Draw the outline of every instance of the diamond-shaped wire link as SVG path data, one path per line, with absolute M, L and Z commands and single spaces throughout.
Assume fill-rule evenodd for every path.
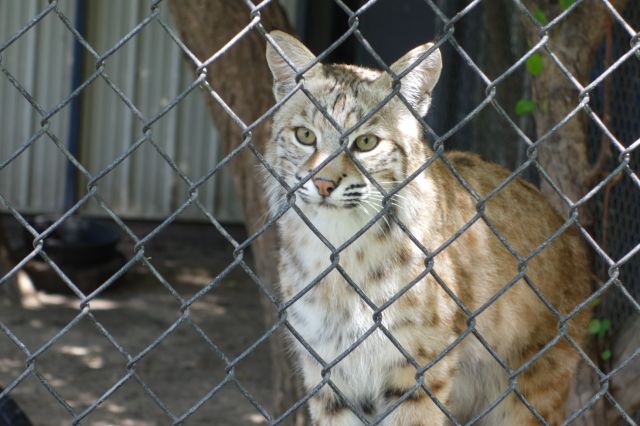
M 208 58 L 198 58 L 159 15 L 160 0 L 151 3 L 145 16 L 105 51 L 99 53 L 66 16 L 57 0 L 53 0 L 0 45 L 0 74 L 30 105 L 40 118 L 39 128 L 5 159 L 0 159 L 0 172 L 43 137 L 48 137 L 64 157 L 87 179 L 86 193 L 43 232 L 36 231 L 6 196 L 0 195 L 0 204 L 33 238 L 33 249 L 0 279 L 1 286 L 39 255 L 79 300 L 79 313 L 53 336 L 32 351 L 0 320 L 0 330 L 25 356 L 25 369 L 0 392 L 0 401 L 28 377 L 35 377 L 71 417 L 73 425 L 80 423 L 127 382 L 136 382 L 174 425 L 186 420 L 227 385 L 233 385 L 269 424 L 280 424 L 327 385 L 363 424 L 379 424 L 416 390 L 423 390 L 454 425 L 461 424 L 425 383 L 423 375 L 467 338 L 476 339 L 505 372 L 510 385 L 466 424 L 481 420 L 508 396 L 515 395 L 543 425 L 548 423 L 517 388 L 517 377 L 560 341 L 566 340 L 598 377 L 600 388 L 575 412 L 564 421 L 568 425 L 601 399 L 607 400 L 628 424 L 636 424 L 608 389 L 611 379 L 640 355 L 640 347 L 608 371 L 603 371 L 567 332 L 567 323 L 607 291 L 617 290 L 639 315 L 640 303 L 619 278 L 621 269 L 640 252 L 640 241 L 619 257 L 610 256 L 581 224 L 577 209 L 595 198 L 620 176 L 626 176 L 639 192 L 640 181 L 631 159 L 639 152 L 640 138 L 625 145 L 593 106 L 590 97 L 599 86 L 630 61 L 640 60 L 640 34 L 608 0 L 598 0 L 628 37 L 630 47 L 583 87 L 550 46 L 549 33 L 579 7 L 588 7 L 586 0 L 576 0 L 550 21 L 542 25 L 520 0 L 513 0 L 515 6 L 537 30 L 540 39 L 495 79 L 489 78 L 453 35 L 457 24 L 481 6 L 482 0 L 473 0 L 449 18 L 433 0 L 423 0 L 443 26 L 433 46 L 423 57 L 444 45 L 450 46 L 484 85 L 484 99 L 445 133 L 438 135 L 400 93 L 400 80 L 418 61 L 398 76 L 393 72 L 359 29 L 360 18 L 380 0 L 363 1 L 355 11 L 342 0 L 334 1 L 346 16 L 348 28 L 310 64 L 298 70 L 262 25 L 260 11 L 274 0 L 257 3 L 246 0 L 247 20 L 243 28 Z M 393 190 L 386 192 L 344 144 L 293 186 L 289 186 L 252 142 L 252 130 L 272 116 L 273 112 L 298 91 L 303 92 L 340 134 L 343 141 L 394 97 L 403 101 L 432 140 L 433 156 Z M 80 85 L 47 111 L 3 62 L 3 52 L 48 16 L 56 16 L 93 60 L 94 69 Z M 244 122 L 207 81 L 207 67 L 216 62 L 250 32 L 259 32 L 297 73 L 297 83 L 291 92 L 251 123 Z M 196 69 L 193 81 L 153 116 L 145 116 L 104 69 L 113 55 L 152 22 L 158 24 Z M 136 141 L 93 175 L 50 128 L 50 120 L 98 79 L 104 81 L 143 128 Z M 120 269 L 88 295 L 82 292 L 46 252 L 43 241 L 89 201 L 94 199 L 105 214 L 133 241 L 133 254 Z M 332 160 L 344 153 L 384 198 L 383 207 L 367 225 L 338 247 L 333 246 L 295 204 L 296 191 Z M 200 178 L 190 179 L 153 137 L 152 127 L 197 88 L 202 88 L 229 116 L 242 132 L 242 140 Z M 349 37 L 354 37 L 377 65 L 394 79 L 393 91 L 351 128 L 343 129 L 305 86 L 303 73 L 325 58 Z M 143 145 L 152 147 L 176 176 L 188 187 L 188 196 L 166 218 L 140 239 L 100 194 L 101 180 Z M 198 189 L 243 150 L 249 150 L 268 173 L 280 183 L 286 192 L 286 203 L 255 232 L 243 241 L 237 241 L 199 199 Z M 91 302 L 136 264 L 143 264 L 179 305 L 179 317 L 139 353 L 129 353 L 92 311 Z M 190 207 L 197 208 L 233 248 L 233 260 L 209 282 L 189 298 L 181 296 L 145 252 L 148 244 Z M 83 411 L 72 408 L 52 383 L 38 369 L 38 359 L 82 320 L 90 321 L 96 329 L 122 357 L 126 366 L 116 381 Z M 182 414 L 173 412 L 136 370 L 136 365 L 182 325 L 189 327 L 225 366 L 225 377 Z M 330 265 L 288 300 L 281 301 L 253 270 L 245 255 L 251 244 L 291 209 L 330 250 Z M 288 320 L 288 309 L 335 270 L 371 310 L 372 325 L 335 359 L 323 359 Z M 441 162 L 475 201 L 476 214 L 439 246 L 429 251 L 390 208 L 392 197 L 435 162 Z M 391 219 L 425 257 L 425 269 L 382 305 L 375 304 L 340 265 L 340 254 L 380 220 Z M 230 357 L 189 314 L 193 304 L 209 293 L 235 268 L 241 268 L 277 311 L 277 321 L 235 357 Z M 275 416 L 238 380 L 234 369 L 268 339 L 280 330 L 287 330 L 321 367 L 322 379 L 286 411 Z M 465 315 L 467 328 L 426 366 L 417 362 L 383 323 L 384 311 L 425 278 L 432 278 Z M 331 370 L 373 334 L 381 333 L 416 370 L 416 383 L 377 417 L 369 420 L 355 401 L 351 401 L 331 378 Z M 493 189 L 481 196 L 459 172 L 444 153 L 444 143 L 487 108 L 492 108 L 527 147 L 527 159 Z M 516 275 L 477 309 L 470 310 L 434 269 L 435 257 L 452 244 L 476 222 L 486 226 L 518 265 Z M 558 194 L 570 211 L 563 224 L 529 253 L 519 253 L 486 214 L 485 205 L 528 168 L 536 168 L 541 178 Z M 476 328 L 476 318 L 518 282 L 524 282 L 557 320 L 559 333 L 514 371 Z M 536 140 L 530 139 L 495 97 L 501 83 L 520 69 L 532 55 L 543 51 L 576 92 L 575 107 Z M 585 300 L 564 315 L 552 305 L 527 273 L 528 263 L 569 228 L 576 227 L 608 270 L 606 280 Z M 601 131 L 616 154 L 616 162 L 611 170 L 578 199 L 570 199 L 539 162 L 537 149 L 579 114 L 586 114 L 591 124 Z

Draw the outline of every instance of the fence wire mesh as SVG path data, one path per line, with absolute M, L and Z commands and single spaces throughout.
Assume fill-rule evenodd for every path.
M 568 70 L 551 47 L 549 34 L 579 7 L 590 7 L 585 0 L 570 2 L 558 16 L 543 24 L 520 0 L 512 1 L 523 18 L 538 29 L 539 38 L 517 62 L 491 80 L 456 40 L 455 26 L 481 4 L 481 0 L 473 0 L 451 17 L 446 15 L 435 1 L 424 0 L 443 25 L 430 52 L 445 45 L 452 48 L 485 86 L 485 98 L 470 112 L 446 133 L 438 134 L 414 111 L 432 145 L 434 155 L 393 191 L 386 193 L 344 145 L 294 186 L 290 188 L 252 142 L 252 131 L 267 119 L 289 96 L 281 100 L 254 122 L 244 122 L 207 81 L 207 67 L 228 53 L 249 32 L 259 32 L 278 52 L 283 53 L 262 25 L 261 12 L 271 1 L 256 4 L 246 0 L 246 26 L 223 47 L 206 58 L 197 58 L 160 14 L 161 0 L 150 3 L 147 15 L 113 45 L 100 53 L 78 30 L 60 7 L 65 2 L 53 0 L 25 22 L 21 29 L 0 44 L 0 70 L 4 78 L 19 92 L 39 116 L 39 129 L 14 152 L 0 160 L 0 171 L 7 168 L 40 139 L 46 137 L 89 184 L 75 203 L 44 230 L 37 230 L 11 202 L 11 194 L 0 194 L 0 203 L 31 237 L 34 245 L 0 280 L 0 285 L 5 285 L 33 259 L 42 258 L 79 300 L 80 307 L 75 317 L 45 342 L 32 349 L 7 325 L 0 321 L 0 330 L 23 353 L 24 369 L 12 382 L 3 384 L 0 401 L 28 378 L 35 378 L 67 413 L 71 424 L 80 424 L 125 384 L 134 380 L 166 417 L 168 423 L 179 424 L 186 421 L 225 386 L 233 384 L 269 425 L 283 423 L 326 385 L 343 399 L 348 409 L 364 424 L 379 424 L 416 390 L 423 389 L 453 424 L 461 424 L 425 383 L 424 374 L 468 336 L 474 336 L 506 372 L 510 385 L 466 424 L 476 424 L 507 397 L 515 394 L 542 425 L 548 423 L 517 388 L 517 378 L 561 339 L 566 339 L 596 376 L 599 386 L 581 407 L 568 415 L 564 424 L 571 424 L 602 399 L 612 406 L 624 424 L 638 424 L 611 392 L 610 381 L 640 355 L 640 346 L 606 370 L 567 333 L 566 324 L 582 310 L 613 291 L 627 307 L 627 317 L 640 314 L 639 294 L 626 287 L 624 277 L 637 280 L 637 271 L 625 274 L 626 265 L 636 265 L 640 248 L 637 205 L 635 213 L 628 211 L 625 198 L 609 210 L 609 216 L 628 214 L 636 229 L 623 235 L 611 233 L 607 241 L 626 240 L 626 244 L 602 246 L 581 223 L 578 210 L 616 179 L 625 178 L 624 193 L 637 197 L 640 192 L 637 156 L 640 141 L 637 131 L 621 138 L 615 128 L 616 109 L 610 113 L 615 124 L 599 116 L 601 106 L 594 106 L 589 97 L 621 67 L 640 62 L 640 33 L 627 22 L 609 0 L 597 0 L 607 10 L 622 42 L 615 62 L 597 71 L 584 87 Z M 386 196 L 384 206 L 364 228 L 336 248 L 315 227 L 295 203 L 295 192 L 329 162 L 343 153 L 349 156 L 360 172 Z M 106 71 L 110 57 L 154 21 L 162 27 L 196 69 L 193 82 L 155 114 L 144 115 Z M 52 132 L 51 121 L 95 80 L 103 80 L 127 107 L 133 119 L 142 124 L 140 137 L 104 169 L 92 174 L 68 148 L 63 137 Z M 41 104 L 3 62 L 3 53 L 47 17 L 56 17 L 91 56 L 93 70 L 73 91 L 50 108 Z M 188 176 L 154 138 L 153 127 L 188 95 L 200 88 L 204 89 L 242 130 L 242 141 L 205 175 L 193 180 Z M 190 190 L 183 204 L 141 239 L 100 194 L 101 180 L 143 145 L 151 146 Z M 248 238 L 238 241 L 203 205 L 198 197 L 198 189 L 243 150 L 251 151 L 259 163 L 287 189 L 287 200 L 283 208 Z M 47 252 L 45 242 L 64 223 L 91 201 L 97 202 L 104 212 L 134 242 L 133 255 L 95 290 L 84 292 Z M 233 261 L 209 283 L 188 298 L 180 294 L 146 254 L 146 246 L 187 208 L 197 208 L 233 247 Z M 91 304 L 135 265 L 143 264 L 175 299 L 179 306 L 179 316 L 168 328 L 141 351 L 129 352 L 99 319 Z M 39 368 L 39 359 L 81 321 L 90 321 L 120 354 L 126 365 L 117 381 L 81 411 L 71 405 Z M 336 359 L 323 359 L 288 320 L 287 310 L 332 271 L 336 270 L 371 309 L 373 325 Z M 389 199 L 435 162 L 442 162 L 474 199 L 477 207 L 474 217 L 435 250 L 428 250 L 390 208 Z M 289 210 L 295 211 L 331 252 L 331 265 L 293 297 L 284 301 L 255 273 L 246 256 L 253 243 Z M 339 264 L 339 254 L 384 216 L 393 221 L 421 251 L 425 258 L 425 270 L 383 305 L 376 305 Z M 434 257 L 477 222 L 485 224 L 521 266 L 517 275 L 477 310 L 470 311 L 433 268 Z M 427 275 L 431 275 L 465 314 L 467 327 L 447 348 L 426 365 L 419 364 L 382 322 L 384 311 Z M 138 363 L 183 325 L 192 329 L 207 346 L 211 356 L 224 362 L 225 377 L 183 412 L 174 412 L 137 371 Z M 277 312 L 277 321 L 237 356 L 230 356 L 193 319 L 189 309 L 205 294 L 215 291 L 221 280 L 235 268 L 242 268 Z M 234 372 L 236 367 L 279 330 L 288 330 L 322 367 L 322 380 L 282 413 L 274 413 L 248 390 Z M 332 381 L 331 370 L 373 334 L 381 331 L 416 370 L 416 384 L 373 420 Z M 485 195 L 478 194 L 448 160 L 444 143 L 488 107 L 512 128 L 526 147 L 526 160 L 497 187 Z M 516 370 L 512 368 L 476 329 L 476 318 L 522 278 L 558 321 L 558 335 Z M 531 168 L 563 199 L 568 213 L 561 228 L 530 253 L 519 253 L 485 214 L 484 206 L 506 185 Z M 529 137 L 495 97 L 500 84 L 524 65 L 537 51 L 543 52 L 576 90 L 575 108 L 537 140 Z M 556 309 L 527 275 L 526 264 L 569 227 L 576 227 L 595 253 L 604 275 L 588 297 L 566 316 Z M 537 150 L 578 114 L 585 114 L 613 155 L 607 171 L 580 199 L 571 200 L 539 161 Z M 359 29 L 359 19 L 378 1 L 370 0 L 353 9 L 341 0 L 335 0 L 348 20 L 348 29 L 317 57 L 319 62 L 348 38 L 353 36 L 379 66 L 399 83 L 399 76 L 395 75 Z M 302 91 L 346 139 L 358 126 L 342 129 L 300 79 L 293 91 Z M 392 97 L 402 98 L 397 83 L 383 102 L 360 119 L 360 125 L 382 108 Z M 637 123 L 638 99 L 628 99 L 620 105 L 637 112 L 632 121 Z M 297 72 L 303 74 L 312 64 Z M 630 76 L 637 86 L 637 76 Z
M 608 189 L 594 198 L 594 209 L 597 222 L 594 228 L 597 241 L 610 256 L 620 258 L 634 246 L 633 235 L 637 235 L 638 231 L 640 213 L 638 209 L 640 205 L 640 195 L 633 184 L 625 179 L 617 179 L 608 185 Z M 639 80 L 635 76 L 640 75 L 640 61 L 628 61 L 617 74 L 617 79 L 608 88 L 601 86 L 597 89 L 598 93 L 593 100 L 593 108 L 600 117 L 609 117 L 608 127 L 623 141 L 631 141 L 637 138 L 640 123 L 634 118 L 640 116 L 640 105 L 637 98 L 640 91 Z M 605 298 L 599 310 L 612 320 L 615 326 L 620 326 L 633 315 L 634 309 L 625 302 L 625 298 L 616 293 L 611 293 Z M 621 272 L 622 281 L 636 300 L 640 297 L 640 259 L 637 255 L 629 261 Z M 624 33 L 619 27 L 614 27 L 611 36 L 611 49 L 614 56 L 619 56 L 628 46 Z M 603 142 L 600 137 L 600 133 L 594 125 L 589 126 L 589 145 L 595 162 L 595 155 Z M 606 56 L 606 41 L 597 52 L 599 57 L 591 75 L 603 73 L 604 68 L 601 64 Z M 631 23 L 640 22 L 640 7 L 635 4 L 628 7 L 626 15 Z M 630 167 L 634 170 L 638 170 L 638 156 L 630 156 Z M 599 273 L 607 270 L 606 265 L 597 258 Z M 612 91 L 609 95 L 604 94 L 606 90 Z

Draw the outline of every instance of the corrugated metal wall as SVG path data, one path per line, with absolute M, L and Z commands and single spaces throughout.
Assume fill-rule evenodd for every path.
M 152 22 L 107 60 L 105 72 L 146 117 L 152 117 L 193 81 L 192 71 L 183 59 L 179 49 L 157 22 Z M 150 144 L 146 143 L 98 183 L 99 193 L 121 217 L 154 219 L 164 217 L 176 209 L 187 197 L 187 186 Z M 14 75 L 45 109 L 49 109 L 70 93 L 73 37 L 56 15 L 50 14 L 8 49 L 3 56 L 1 65 Z M 79 158 L 91 173 L 95 173 L 110 163 L 142 136 L 142 125 L 102 78 L 98 78 L 82 92 L 80 152 Z M 203 95 L 195 90 L 173 110 L 152 127 L 152 140 L 193 180 L 205 174 L 219 159 L 217 134 L 205 107 Z M 63 206 L 65 159 L 47 137 L 43 137 L 0 174 L 0 192 L 23 212 L 61 213 Z M 149 2 L 140 0 L 87 1 L 87 39 L 99 53 L 111 47 L 149 13 Z M 4 160 L 39 129 L 39 116 L 3 75 L 0 79 L 0 162 Z M 236 221 L 241 217 L 229 176 L 224 173 L 213 177 L 198 189 L 201 202 L 221 220 Z M 0 40 L 6 40 L 48 4 L 46 0 L 0 1 Z M 52 118 L 50 129 L 66 144 L 69 132 L 69 107 Z M 95 61 L 88 53 L 85 57 L 84 79 L 95 70 Z M 75 1 L 60 2 L 60 6 L 72 22 Z M 87 214 L 104 214 L 95 201 L 83 208 Z M 202 214 L 190 207 L 180 218 L 203 219 Z M 166 1 L 160 9 L 163 22 L 171 24 Z M 80 181 L 82 194 L 85 182 Z
M 9 73 L 30 93 L 44 109 L 49 109 L 70 92 L 70 80 L 72 60 L 72 38 L 56 17 L 49 15 L 34 28 L 27 32 L 2 54 L 0 81 L 0 162 L 4 161 L 40 129 L 40 118 L 33 108 L 11 84 L 4 73 Z M 62 208 L 64 181 L 64 159 L 48 137 L 44 135 L 7 167 L 0 171 L 0 192 L 17 207 L 26 211 L 58 211 Z M 48 5 L 46 0 L 30 1 L 0 1 L 0 44 L 4 42 Z M 49 130 L 63 140 L 67 139 L 69 115 L 67 107 L 51 119 Z M 72 10 L 69 19 L 74 19 Z
M 153 117 L 191 83 L 193 76 L 179 49 L 157 22 L 152 22 L 111 56 L 106 63 L 106 73 L 145 117 Z M 99 191 L 113 209 L 128 216 L 150 218 L 162 217 L 173 211 L 188 198 L 187 187 L 151 144 L 145 143 L 142 147 L 99 182 Z M 97 79 L 83 94 L 83 104 L 81 160 L 92 173 L 102 169 L 143 136 L 141 123 L 103 79 Z M 204 175 L 218 160 L 217 134 L 211 122 L 201 93 L 194 91 L 173 110 L 152 126 L 152 139 L 192 181 Z M 92 2 L 88 12 L 88 37 L 94 48 L 101 52 L 110 48 L 149 13 L 149 2 L 140 0 L 114 0 L 107 2 Z M 215 176 L 199 189 L 199 196 L 204 205 L 220 219 L 227 220 L 239 217 L 230 180 L 227 176 Z M 171 23 L 167 8 L 163 7 L 161 11 L 162 22 Z M 95 70 L 95 61 L 87 60 L 86 76 Z M 194 209 L 188 209 L 183 217 L 203 217 Z M 91 204 L 89 211 L 99 212 L 97 204 Z

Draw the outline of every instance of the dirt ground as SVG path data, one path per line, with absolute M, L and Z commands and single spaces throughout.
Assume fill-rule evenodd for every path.
M 225 376 L 225 364 L 188 322 L 183 320 L 163 341 L 135 363 L 136 376 L 130 378 L 83 420 L 81 424 L 104 426 L 110 425 L 139 426 L 172 424 L 170 419 L 144 389 L 137 379 L 145 382 L 150 390 L 174 415 L 179 416 L 206 396 Z M 101 332 L 90 318 L 85 316 L 35 359 L 35 370 L 48 380 L 59 396 L 77 413 L 82 413 L 114 385 L 127 376 L 127 358 Z M 179 302 L 146 267 L 138 264 L 90 304 L 93 316 L 115 339 L 124 351 L 133 359 L 159 336 L 168 331 L 181 314 Z M 146 246 L 145 254 L 161 274 L 183 298 L 188 298 L 200 290 L 233 260 L 231 247 L 211 225 L 177 223 L 169 226 Z M 189 310 L 190 318 L 230 360 L 244 351 L 269 328 L 264 322 L 257 287 L 238 266 L 230 272 L 215 288 L 198 299 Z M 72 295 L 54 294 L 38 291 L 18 304 L 0 300 L 0 322 L 10 329 L 33 353 L 80 314 L 78 299 Z M 227 383 L 184 422 L 188 425 L 247 425 L 264 423 L 262 416 L 233 383 Z M 35 426 L 71 425 L 71 415 L 32 374 L 27 376 L 10 394 L 18 403 Z M 270 358 L 267 344 L 263 343 L 235 367 L 235 376 L 244 388 L 270 412 L 269 376 Z M 0 386 L 8 386 L 26 370 L 26 355 L 0 330 Z M 158 223 L 131 223 L 137 237 L 146 236 Z M 133 255 L 133 243 L 124 239 L 118 249 L 129 258 Z M 232 233 L 241 238 L 242 230 L 232 227 Z

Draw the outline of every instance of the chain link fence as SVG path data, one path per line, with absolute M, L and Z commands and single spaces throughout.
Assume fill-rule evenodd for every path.
M 636 244 L 633 239 L 640 231 L 640 198 L 640 194 L 633 183 L 625 179 L 619 179 L 609 184 L 607 189 L 594 198 L 594 209 L 597 222 L 594 228 L 596 238 L 602 248 L 613 258 L 620 258 Z M 640 124 L 635 117 L 640 116 L 640 103 L 638 97 L 640 93 L 640 82 L 637 77 L 640 73 L 640 61 L 630 61 L 622 65 L 616 74 L 617 78 L 611 82 L 609 87 L 599 86 L 593 104 L 594 111 L 601 117 L 608 117 L 608 126 L 619 138 L 627 144 L 637 138 Z M 632 316 L 635 310 L 620 294 L 611 292 L 603 301 L 603 305 L 599 308 L 605 316 L 611 318 L 615 327 L 619 327 Z M 640 257 L 634 256 L 621 271 L 621 279 L 636 301 L 640 296 Z M 615 57 L 619 56 L 627 47 L 624 32 L 617 26 L 612 29 L 610 50 Z M 594 163 L 602 142 L 601 135 L 594 125 L 589 125 L 589 145 Z M 599 50 L 595 66 L 591 73 L 593 77 L 603 72 L 607 51 L 607 44 L 605 40 Z M 628 6 L 626 15 L 631 23 L 640 23 L 640 5 L 636 3 Z M 640 165 L 638 155 L 636 155 L 630 157 L 630 167 L 636 171 Z M 606 273 L 607 265 L 598 259 L 599 274 Z
M 456 25 L 480 6 L 482 0 L 473 0 L 450 17 L 433 0 L 424 1 L 443 25 L 433 47 L 450 46 L 485 85 L 485 97 L 472 111 L 443 134 L 438 134 L 416 113 L 435 153 L 412 177 L 439 161 L 443 163 L 476 201 L 477 211 L 473 218 L 437 250 L 429 252 L 398 218 L 386 203 L 367 226 L 339 247 L 333 247 L 315 228 L 295 203 L 295 192 L 328 162 L 345 152 L 371 183 L 375 181 L 344 145 L 294 187 L 289 187 L 251 141 L 252 130 L 268 119 L 280 104 L 276 104 L 253 123 L 244 122 L 208 83 L 206 68 L 229 52 L 247 33 L 258 32 L 279 51 L 261 23 L 261 11 L 270 1 L 255 4 L 246 0 L 246 26 L 222 48 L 207 58 L 196 57 L 159 13 L 162 1 L 149 2 L 147 15 L 106 51 L 97 51 L 62 10 L 64 1 L 52 1 L 32 15 L 16 33 L 0 43 L 0 70 L 4 78 L 17 90 L 39 116 L 38 129 L 13 152 L 0 159 L 0 173 L 43 137 L 56 146 L 74 170 L 89 182 L 72 206 L 43 230 L 38 230 L 12 203 L 12 194 L 0 194 L 0 203 L 31 237 L 34 246 L 0 278 L 0 286 L 6 285 L 33 259 L 39 258 L 48 264 L 81 303 L 76 316 L 45 342 L 32 349 L 7 325 L 0 321 L 0 330 L 23 354 L 24 370 L 0 392 L 0 401 L 28 378 L 35 378 L 68 414 L 71 424 L 80 424 L 124 384 L 133 381 L 166 416 L 167 423 L 179 424 L 187 420 L 227 385 L 232 383 L 269 424 L 282 424 L 324 386 L 331 387 L 363 424 L 379 424 L 417 389 L 423 389 L 454 424 L 461 424 L 434 395 L 421 379 L 384 412 L 371 419 L 331 379 L 331 370 L 372 334 L 380 330 L 416 369 L 419 377 L 469 335 L 478 339 L 510 378 L 510 385 L 467 424 L 477 423 L 506 398 L 514 393 L 532 412 L 541 425 L 548 423 L 516 387 L 517 377 L 559 340 L 567 339 L 597 377 L 598 385 L 585 403 L 567 416 L 564 424 L 570 424 L 603 400 L 619 415 L 621 424 L 638 424 L 611 392 L 610 381 L 638 358 L 640 347 L 606 368 L 592 357 L 560 327 L 556 337 L 517 370 L 511 369 L 475 328 L 475 317 L 522 278 L 563 325 L 589 305 L 615 291 L 617 303 L 626 305 L 624 318 L 616 321 L 619 325 L 640 312 L 637 288 L 627 288 L 627 279 L 637 284 L 637 269 L 629 273 L 626 265 L 637 265 L 640 248 L 637 201 L 631 211 L 629 199 L 640 194 L 640 180 L 636 172 L 638 164 L 638 75 L 627 76 L 635 87 L 635 98 L 627 98 L 618 105 L 636 112 L 629 134 L 622 136 L 615 118 L 622 113 L 616 108 L 609 113 L 613 121 L 601 120 L 597 112 L 605 106 L 592 106 L 589 97 L 608 78 L 627 65 L 637 70 L 640 59 L 640 34 L 608 0 L 597 1 L 607 10 L 617 31 L 619 53 L 612 64 L 594 71 L 593 79 L 584 87 L 567 69 L 549 45 L 549 34 L 578 7 L 590 7 L 588 1 L 566 1 L 560 14 L 544 22 L 519 0 L 513 2 L 524 20 L 538 29 L 539 40 L 517 61 L 496 78 L 490 80 L 455 38 Z M 553 307 L 528 277 L 524 268 L 478 311 L 469 311 L 432 269 L 433 257 L 477 222 L 485 223 L 521 266 L 546 247 L 566 229 L 575 226 L 595 252 L 600 271 L 605 270 L 591 296 L 565 316 Z M 110 58 L 151 23 L 159 24 L 196 68 L 194 80 L 178 95 L 153 115 L 144 115 L 105 70 Z M 95 80 L 106 82 L 142 127 L 140 137 L 103 169 L 92 174 L 69 149 L 63 136 L 52 131 L 51 122 Z M 12 73 L 3 59 L 3 53 L 47 17 L 55 17 L 72 33 L 76 42 L 90 54 L 93 70 L 58 104 L 45 108 L 21 82 L 22 76 Z M 198 179 L 189 178 L 154 138 L 153 127 L 199 87 L 216 100 L 242 131 L 243 138 L 230 153 Z M 254 233 L 243 240 L 235 239 L 198 199 L 198 189 L 243 150 L 250 150 L 264 169 L 282 183 L 288 193 L 286 205 Z M 189 189 L 188 196 L 178 208 L 141 239 L 100 194 L 101 181 L 142 146 L 151 146 Z M 84 292 L 47 253 L 44 242 L 89 202 L 95 202 L 134 244 L 133 255 L 95 290 Z M 188 298 L 178 293 L 147 255 L 145 248 L 187 208 L 197 208 L 233 247 L 233 260 L 212 280 Z M 374 324 L 336 359 L 321 359 L 287 319 L 287 310 L 335 268 L 371 309 Z M 384 216 L 393 221 L 425 254 L 427 269 L 384 305 L 376 306 L 339 264 L 339 254 Z M 253 243 L 288 211 L 293 209 L 331 250 L 331 266 L 324 274 L 311 280 L 301 292 L 283 301 L 256 275 L 246 256 Z M 117 381 L 82 411 L 72 406 L 39 369 L 39 359 L 81 321 L 90 321 L 120 354 L 127 365 Z M 175 299 L 179 306 L 177 320 L 140 352 L 130 353 L 96 316 L 91 304 L 135 265 L 144 265 Z M 385 310 L 428 273 L 434 277 L 467 316 L 467 329 L 427 366 L 418 364 L 381 321 Z M 137 365 L 182 325 L 191 328 L 207 346 L 211 356 L 224 362 L 225 376 L 186 411 L 174 412 L 136 371 Z M 193 320 L 189 309 L 205 294 L 216 291 L 218 284 L 233 268 L 241 268 L 271 302 L 279 319 L 238 355 L 231 357 Z M 259 401 L 236 376 L 235 368 L 280 329 L 290 332 L 323 368 L 323 379 L 296 403 L 281 413 L 270 412 L 264 401 Z M 512 180 L 531 168 L 564 200 L 568 214 L 562 227 L 531 253 L 519 254 L 485 215 L 483 206 Z M 519 143 L 525 145 L 526 159 L 505 181 L 486 195 L 478 194 L 448 160 L 444 145 L 481 112 L 490 107 L 520 138 Z M 576 91 L 575 108 L 541 138 L 529 138 L 495 96 L 500 84 L 517 71 L 537 52 L 543 50 Z M 588 114 L 590 127 L 598 132 L 613 154 L 605 172 L 580 199 L 570 200 L 538 160 L 537 149 L 579 112 Z M 609 219 L 628 213 L 631 224 L 623 235 L 612 231 L 601 245 L 580 222 L 578 210 L 604 191 L 616 179 L 624 179 L 624 193 L 608 211 Z M 353 36 L 383 70 L 396 77 L 359 30 L 359 20 L 377 1 L 367 1 L 355 8 L 336 0 L 348 22 L 348 30 L 317 57 L 319 61 L 348 38 Z M 302 90 L 345 139 L 353 129 L 342 129 L 299 80 L 294 90 Z M 411 181 L 410 177 L 385 197 L 389 199 Z M 364 122 L 383 107 L 384 102 L 360 119 Z M 396 86 L 385 101 L 400 94 Z

